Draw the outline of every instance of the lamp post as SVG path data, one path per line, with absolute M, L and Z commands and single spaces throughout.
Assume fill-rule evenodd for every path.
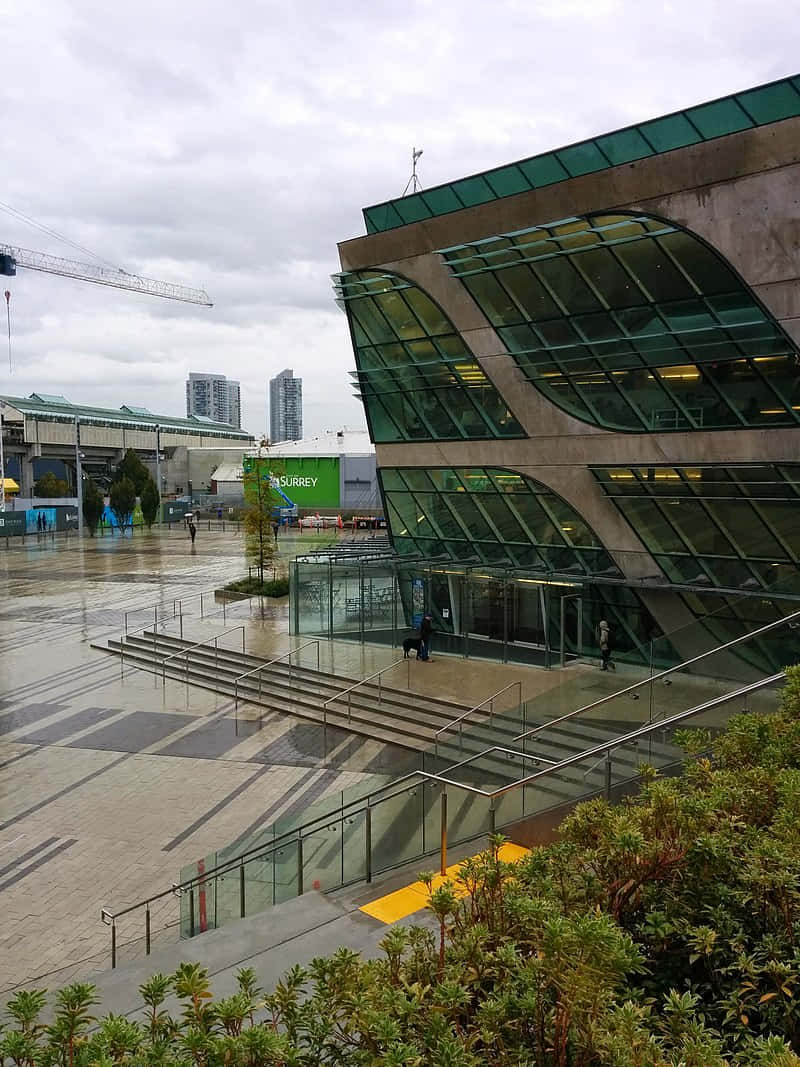
M 161 507 L 161 488 L 160 465 L 160 424 L 156 424 L 155 428 L 156 440 L 156 484 L 159 500 L 159 505 L 156 520 L 157 525 L 160 521 Z
M 4 512 L 6 503 L 5 486 L 5 472 L 4 455 L 3 432 L 3 424 L 2 413 L 3 403 L 0 401 L 0 512 Z
M 82 471 L 80 441 L 80 428 L 79 419 L 76 415 L 75 420 L 75 446 L 76 468 L 76 489 L 78 521 L 78 535 L 81 542 L 83 535 L 83 521 L 82 500 L 83 496 L 82 489 Z

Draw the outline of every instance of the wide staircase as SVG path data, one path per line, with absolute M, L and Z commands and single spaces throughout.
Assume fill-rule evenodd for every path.
M 731 716 L 745 710 L 773 711 L 784 676 L 783 665 L 795 661 L 800 610 L 638 680 L 554 717 L 552 693 L 528 701 L 514 700 L 513 684 L 474 707 L 428 698 L 366 680 L 355 680 L 276 662 L 265 664 L 241 653 L 203 648 L 155 632 L 110 644 L 110 650 L 136 658 L 136 665 L 171 676 L 169 663 L 181 662 L 173 675 L 242 698 L 242 684 L 262 674 L 261 692 L 247 685 L 246 702 L 313 719 L 324 728 L 350 729 L 417 750 L 421 767 L 377 789 L 370 782 L 327 797 L 294 816 L 281 819 L 183 869 L 179 883 L 148 900 L 104 916 L 112 929 L 112 962 L 136 958 L 158 940 L 190 936 L 258 912 L 313 888 L 327 890 L 372 880 L 407 863 L 444 868 L 453 851 L 502 828 L 532 839 L 537 825 L 553 825 L 577 802 L 595 795 L 618 796 L 637 787 L 643 763 L 665 774 L 681 766 L 682 751 L 673 741 L 675 730 L 696 726 L 713 733 L 723 728 Z

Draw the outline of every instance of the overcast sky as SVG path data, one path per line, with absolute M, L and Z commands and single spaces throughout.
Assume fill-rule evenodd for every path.
M 365 232 L 360 208 L 400 194 L 409 178 L 411 145 L 424 147 L 419 176 L 426 187 L 800 70 L 797 6 L 784 0 L 680 0 L 664 3 L 624 0 L 355 0 L 341 4 L 323 0 L 233 0 L 204 4 L 191 0 L 0 0 L 2 163 L 0 200 L 131 272 L 208 289 L 215 307 L 197 308 L 22 270 L 10 281 L 13 373 L 0 358 L 0 392 L 23 396 L 35 390 L 62 393 L 75 403 L 143 405 L 158 413 L 184 414 L 187 372 L 219 372 L 242 381 L 243 425 L 256 435 L 266 429 L 266 381 L 287 365 L 304 379 L 305 432 L 365 425 L 346 373 L 354 364 L 344 316 L 333 303 L 329 276 L 338 269 L 336 242 Z M 0 242 L 82 259 L 89 258 L 0 210 Z

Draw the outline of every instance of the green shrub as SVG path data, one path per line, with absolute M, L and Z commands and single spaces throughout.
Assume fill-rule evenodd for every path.
M 261 582 L 255 574 L 252 578 L 241 579 L 228 584 L 224 588 L 229 591 L 276 598 L 288 595 L 289 591 L 289 581 L 287 577 L 279 577 Z

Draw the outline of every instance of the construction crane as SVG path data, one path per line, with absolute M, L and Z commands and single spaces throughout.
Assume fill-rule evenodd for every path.
M 12 246 L 0 244 L 0 276 L 15 276 L 18 267 L 62 276 L 163 298 L 211 307 L 213 304 L 205 291 L 175 284 L 141 277 L 127 272 L 121 269 L 115 270 Z

